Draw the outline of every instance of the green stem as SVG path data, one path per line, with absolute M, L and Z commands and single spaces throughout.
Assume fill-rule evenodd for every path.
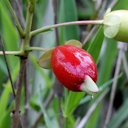
M 37 51 L 43 51 L 44 52 L 48 50 L 48 49 L 40 47 L 29 47 L 25 49 L 26 52 Z M 18 55 L 16 56 L 20 55 L 18 56 L 23 55 L 23 51 L 5 51 L 5 55 Z M 0 55 L 3 55 L 3 51 L 0 51 Z
M 16 26 L 18 30 L 21 37 L 24 37 L 24 32 L 22 28 L 16 15 L 9 1 L 10 0 L 5 0 L 5 2 L 13 17 L 16 23 Z
M 22 52 L 20 51 L 5 51 L 5 55 L 21 55 Z M 0 51 L 0 55 L 3 55 L 3 51 Z
M 49 49 L 47 49 L 40 47 L 30 47 L 26 48 L 26 52 L 27 50 L 28 52 L 31 51 L 44 51 L 44 52 L 48 50 Z
M 66 26 L 75 25 L 80 25 L 93 24 L 103 24 L 103 20 L 87 20 L 85 21 L 78 21 L 68 22 L 56 24 L 42 27 L 42 28 L 35 30 L 31 32 L 31 36 L 33 36 L 46 31 L 50 30 L 54 28 Z
M 32 3 L 34 2 L 28 1 L 27 13 L 26 20 L 25 33 L 25 37 L 23 41 L 22 42 L 21 50 L 24 52 L 25 52 L 26 47 L 29 47 L 30 39 L 31 39 L 30 34 L 32 23 L 33 18 L 34 8 L 35 5 Z

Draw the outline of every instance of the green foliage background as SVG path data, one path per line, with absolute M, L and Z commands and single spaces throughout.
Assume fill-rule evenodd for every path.
M 51 70 L 41 69 L 37 63 L 38 59 L 42 53 L 40 52 L 32 52 L 29 56 L 29 61 L 27 69 L 28 73 L 27 77 L 29 84 L 29 101 L 27 105 L 28 109 L 27 116 L 22 117 L 28 121 L 27 127 L 33 128 L 35 122 L 40 114 L 42 115 L 38 123 L 37 128 L 58 128 L 62 127 L 67 128 L 72 128 L 76 127 L 77 123 L 79 124 L 79 120 L 83 118 L 89 110 L 91 106 L 95 103 L 98 98 L 106 89 L 110 90 L 106 96 L 95 109 L 88 120 L 84 128 L 103 128 L 109 101 L 110 94 L 111 90 L 111 86 L 113 82 L 113 78 L 119 49 L 117 48 L 118 42 L 114 40 L 105 38 L 103 34 L 103 26 L 96 26 L 95 32 L 91 34 L 91 36 L 84 46 L 84 49 L 88 51 L 93 57 L 98 67 L 98 78 L 97 85 L 101 87 L 105 86 L 102 92 L 97 95 L 92 99 L 84 93 L 71 92 L 64 88 L 64 92 L 63 96 L 54 96 L 56 92 L 53 87 L 55 84 L 55 77 Z M 100 17 L 99 14 L 101 9 L 96 10 L 97 3 L 92 0 L 58 0 L 57 16 L 58 22 L 64 22 L 82 20 L 88 19 L 92 20 L 103 16 L 106 10 L 104 9 Z M 73 26 L 63 27 L 59 28 L 59 42 L 56 42 L 55 31 L 49 31 L 38 35 L 32 39 L 31 44 L 33 46 L 37 46 L 41 47 L 50 48 L 59 44 L 62 45 L 66 41 L 72 39 L 76 39 L 82 42 L 85 40 L 90 33 L 92 29 L 92 25 L 82 26 Z M 128 102 L 128 80 L 125 74 L 124 68 L 122 65 L 121 70 L 121 74 L 118 80 L 117 87 L 114 104 L 112 111 L 113 111 L 111 119 L 109 123 L 108 128 L 128 128 L 128 108 L 127 110 Z M 11 128 L 11 119 L 10 114 L 13 109 L 14 104 L 11 87 L 5 62 L 3 56 L 0 55 L 0 128 Z M 0 7 L 1 12 L 0 16 L 1 18 L 0 20 L 1 24 L 0 29 L 1 34 L 4 40 L 4 46 L 6 50 L 18 50 L 20 42 L 19 36 L 12 18 L 7 8 L 4 3 L 4 0 L 0 0 Z M 42 26 L 47 25 L 54 24 L 54 16 L 52 4 L 52 1 L 48 0 L 37 0 L 32 29 L 36 29 Z M 7 58 L 11 73 L 12 79 L 15 84 L 18 74 L 19 70 L 19 60 L 17 56 L 8 55 Z M 113 10 L 122 9 L 128 9 L 128 0 L 118 0 L 116 5 L 114 6 Z M 25 100 L 24 97 L 25 93 L 23 88 L 22 92 L 21 103 L 21 112 L 23 116 L 25 109 L 24 104 Z M 27 1 L 23 0 L 22 3 L 24 18 L 26 14 L 26 2 Z M 48 98 L 52 94 L 53 97 L 46 109 L 45 104 Z M 107 3 L 105 8 L 108 8 Z M 12 1 L 13 4 L 16 1 Z M 108 1 L 108 5 L 110 4 Z M 65 117 L 61 116 L 64 115 Z M 127 50 L 126 53 L 127 56 Z

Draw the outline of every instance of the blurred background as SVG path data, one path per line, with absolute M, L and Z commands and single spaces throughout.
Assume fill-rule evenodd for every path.
M 71 92 L 66 89 L 58 82 L 50 69 L 49 70 L 40 68 L 37 62 L 38 59 L 44 52 L 35 51 L 31 52 L 27 62 L 26 73 L 24 77 L 24 80 L 22 92 L 20 109 L 21 111 L 21 121 L 24 128 L 128 128 L 128 53 L 127 49 L 128 47 L 127 43 L 119 42 L 115 40 L 104 37 L 103 31 L 103 27 L 98 25 L 84 25 L 80 26 L 76 25 L 74 26 L 63 27 L 54 30 L 48 31 L 33 37 L 30 43 L 32 46 L 50 48 L 60 45 L 71 39 L 79 40 L 83 44 L 83 48 L 91 54 L 97 64 L 98 70 L 98 79 L 97 84 L 101 90 L 101 92 L 92 97 L 84 93 Z M 37 0 L 32 26 L 32 31 L 43 26 L 64 22 L 83 20 L 91 20 L 102 19 L 107 9 L 112 8 L 111 10 L 128 9 L 128 0 Z M 14 107 L 14 101 L 6 63 L 3 55 L 0 55 L 0 128 L 11 128 L 11 114 L 10 114 Z M 4 40 L 4 49 L 8 51 L 15 51 L 20 49 L 21 41 L 15 26 L 14 20 L 3 0 L 0 0 L 0 21 L 2 24 L 0 30 L 2 37 Z M 25 23 L 27 0 L 9 0 L 23 28 L 25 27 Z M 19 72 L 19 59 L 17 56 L 7 55 L 7 60 L 14 85 L 16 84 Z M 0 46 L 0 50 L 2 51 L 2 46 Z

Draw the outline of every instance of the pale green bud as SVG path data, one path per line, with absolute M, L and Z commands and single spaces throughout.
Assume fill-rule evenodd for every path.
M 113 38 L 119 41 L 126 42 L 128 42 L 128 10 L 116 10 L 118 11 L 113 11 L 106 14 L 105 13 L 104 20 L 104 32 L 105 36 L 109 38 Z

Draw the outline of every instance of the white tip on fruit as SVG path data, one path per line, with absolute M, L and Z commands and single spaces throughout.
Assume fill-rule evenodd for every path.
M 92 79 L 90 76 L 86 76 L 84 83 L 80 86 L 80 89 L 83 91 L 87 92 L 89 94 L 93 94 L 98 92 L 99 90 L 99 89 L 96 84 Z

